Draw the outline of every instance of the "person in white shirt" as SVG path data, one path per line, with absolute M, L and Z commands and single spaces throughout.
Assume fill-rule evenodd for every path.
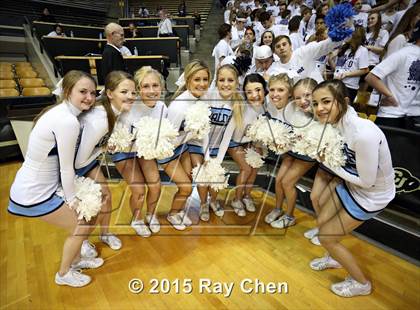
M 113 250 L 119 250 L 122 245 L 121 240 L 116 236 L 109 232 L 112 208 L 112 202 L 111 193 L 107 185 L 107 179 L 103 174 L 99 162 L 98 157 L 106 146 L 109 138 L 113 131 L 117 116 L 122 113 L 126 113 L 131 108 L 135 98 L 135 85 L 131 75 L 122 71 L 112 71 L 106 78 L 104 91 L 94 107 L 80 117 L 80 123 L 82 130 L 80 144 L 77 150 L 75 161 L 76 174 L 79 176 L 88 177 L 98 182 L 101 186 L 101 191 L 103 196 L 102 201 L 101 213 L 98 217 L 98 222 L 101 230 L 99 239 L 106 244 Z M 97 255 L 86 240 L 82 246 L 82 253 L 89 253 L 88 256 L 94 257 Z
M 372 290 L 371 284 L 351 253 L 340 241 L 366 221 L 374 217 L 384 209 L 395 196 L 394 171 L 390 152 L 385 135 L 373 122 L 359 117 L 352 107 L 349 107 L 345 92 L 345 86 L 339 81 L 324 81 L 313 90 L 313 98 L 314 112 L 319 122 L 332 124 L 338 129 L 345 142 L 346 163 L 344 167 L 334 168 L 326 166 L 343 180 L 339 182 L 333 182 L 324 190 L 326 198 L 322 204 L 317 219 L 319 227 L 319 239 L 322 246 L 328 251 L 324 257 L 315 259 L 310 262 L 310 267 L 314 270 L 320 271 L 330 268 L 345 268 L 349 275 L 345 281 L 330 285 L 334 294 L 344 297 L 351 297 L 370 294 Z M 318 158 L 322 162 L 324 158 Z
M 306 7 L 302 7 L 304 8 L 301 11 L 301 19 L 298 32 L 301 36 L 302 40 L 306 41 L 309 37 L 309 36 L 313 34 L 314 30 L 314 24 L 310 24 L 309 22 L 312 16 L 312 10 Z
M 222 24 L 219 28 L 218 30 L 219 40 L 218 44 L 214 47 L 212 54 L 215 60 L 215 72 L 217 72 L 220 63 L 225 57 L 234 55 L 234 53 L 230 45 L 230 41 L 232 37 L 232 26 L 228 24 Z
M 280 35 L 288 35 L 289 31 L 285 25 L 278 25 L 274 24 L 275 21 L 273 16 L 270 13 L 266 12 L 262 12 L 259 17 L 259 20 L 263 26 L 266 32 L 267 31 L 272 31 L 275 37 L 279 36 Z
M 84 111 L 89 110 L 95 102 L 96 90 L 96 83 L 91 75 L 81 71 L 71 70 L 64 76 L 60 93 L 60 103 L 45 109 L 35 120 L 34 126 L 29 137 L 27 152 L 22 166 L 18 171 L 10 190 L 10 197 L 8 209 L 9 213 L 19 216 L 35 217 L 68 231 L 69 235 L 65 241 L 59 269 L 55 276 L 55 284 L 76 287 L 85 286 L 91 281 L 91 277 L 82 273 L 74 268 L 83 267 L 97 268 L 104 263 L 101 258 L 92 259 L 80 257 L 80 249 L 85 236 L 90 234 L 93 228 L 83 220 L 78 220 L 78 215 L 75 210 L 80 202 L 76 195 L 74 182 L 75 178 L 74 163 L 76 147 L 80 130 L 80 125 L 77 117 Z M 63 195 L 58 195 L 59 187 L 62 187 Z
M 395 10 L 395 6 L 392 6 L 385 11 L 381 13 L 382 29 L 387 30 L 388 32 L 392 31 L 392 30 L 394 26 Z
M 350 103 L 353 103 L 359 88 L 360 77 L 368 73 L 369 71 L 368 50 L 362 45 L 365 40 L 365 28 L 358 26 L 354 32 L 349 42 L 347 43 L 338 51 L 336 59 L 333 57 L 330 58 L 330 64 L 334 72 L 334 78 L 342 80 L 346 86 L 350 97 Z
M 192 194 L 192 185 L 191 174 L 193 166 L 203 163 L 203 156 L 202 141 L 193 141 L 190 134 L 184 130 L 185 124 L 185 116 L 187 109 L 200 100 L 206 100 L 205 96 L 209 87 L 211 77 L 210 70 L 207 64 L 199 60 L 193 60 L 185 67 L 184 76 L 184 82 L 181 83 L 174 95 L 173 100 L 169 105 L 167 117 L 173 126 L 179 131 L 179 135 L 177 139 L 173 156 L 162 160 L 157 161 L 163 168 L 165 172 L 176 185 L 178 189 L 172 201 L 171 210 L 167 217 L 167 219 L 174 228 L 178 230 L 185 230 L 188 225 L 189 227 L 192 223 L 184 209 L 187 199 Z M 191 144 L 192 141 L 195 145 Z
M 354 26 L 360 26 L 366 29 L 367 27 L 368 14 L 367 13 L 362 11 L 362 0 L 352 0 L 353 8 L 355 10 L 357 14 L 354 16 L 353 15 L 353 20 Z
M 374 66 L 380 62 L 380 56 L 382 55 L 384 48 L 388 41 L 389 37 L 389 32 L 381 28 L 381 15 L 377 13 L 370 13 L 368 20 L 368 29 L 366 33 L 366 41 L 364 45 L 368 49 L 369 53 L 369 66 Z
M 274 0 L 268 0 L 267 3 L 266 11 L 270 13 L 272 16 L 277 17 L 279 14 L 280 10 L 278 6 L 276 5 Z
M 232 49 L 235 50 L 242 42 L 244 38 L 245 32 L 245 26 L 246 18 L 242 15 L 238 15 L 235 20 L 235 24 L 231 29 L 231 35 L 232 37 L 230 43 Z
M 136 152 L 120 152 L 112 155 L 112 159 L 117 169 L 130 188 L 131 194 L 129 202 L 132 213 L 131 227 L 136 231 L 137 235 L 144 237 L 149 237 L 152 233 L 156 233 L 160 231 L 160 224 L 156 212 L 156 208 L 160 195 L 161 189 L 159 172 L 156 160 L 147 160 L 142 157 L 138 158 Z M 140 118 L 148 116 L 154 118 L 159 119 L 167 117 L 167 108 L 164 102 L 160 101 L 164 84 L 162 75 L 157 71 L 149 66 L 144 66 L 136 71 L 134 78 L 139 97 L 135 100 L 132 108 L 126 113 L 122 113 L 118 119 L 117 123 L 129 128 L 132 133 L 134 130 L 135 124 Z M 141 219 L 142 208 L 146 199 L 147 209 L 145 219 Z M 147 188 L 147 197 L 146 194 L 146 186 Z
M 56 26 L 55 24 L 53 31 L 52 31 L 46 35 L 49 37 L 54 36 L 56 36 L 66 37 L 66 34 L 65 34 L 61 25 L 57 24 Z
M 277 17 L 275 17 L 275 24 L 278 25 L 286 26 L 287 28 L 288 22 L 291 17 L 290 11 L 287 8 L 287 6 L 285 1 L 283 1 L 279 3 L 279 13 Z
M 420 21 L 418 21 L 412 36 L 416 43 L 401 49 L 398 53 L 394 53 L 377 65 L 366 78 L 366 81 L 383 96 L 377 115 L 376 123 L 383 125 L 397 127 L 419 131 L 420 129 L 420 95 L 419 97 L 420 83 L 419 73 L 420 67 Z
M 302 34 L 299 32 L 301 23 L 301 17 L 299 16 L 294 16 L 289 22 L 288 28 L 289 30 L 289 36 L 292 46 L 292 50 L 294 51 L 301 47 L 305 45 Z
M 161 19 L 159 23 L 158 24 L 158 37 L 169 37 L 173 36 L 172 24 L 170 19 L 169 18 L 169 14 L 167 10 L 168 9 L 163 9 L 159 11 L 159 16 Z
M 226 10 L 224 12 L 224 23 L 229 24 L 230 24 L 230 17 L 231 11 L 233 7 L 233 2 L 229 1 L 226 6 Z
M 303 0 L 291 0 L 287 8 L 290 12 L 290 16 L 292 17 L 297 15 L 301 15 L 301 8 Z

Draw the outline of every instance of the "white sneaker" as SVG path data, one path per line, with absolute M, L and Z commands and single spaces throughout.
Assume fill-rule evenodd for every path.
M 318 235 L 319 231 L 319 229 L 320 228 L 316 227 L 315 228 L 308 230 L 304 233 L 304 237 L 308 239 L 312 239 L 313 238 L 317 235 Z
M 266 223 L 269 224 L 271 223 L 280 217 L 284 213 L 282 209 L 280 208 L 274 208 L 271 212 L 266 215 L 264 220 L 265 220 Z
M 209 208 L 209 204 L 207 203 L 205 203 L 200 206 L 200 215 L 199 215 L 201 220 L 206 222 L 209 221 L 210 217 Z
M 246 212 L 244 208 L 244 203 L 243 205 L 242 201 L 237 200 L 233 200 L 231 203 L 231 207 L 233 208 L 235 212 L 238 216 L 242 217 L 246 216 Z
M 90 243 L 88 239 L 87 239 L 83 241 L 81 248 L 81 257 L 85 257 L 90 258 L 97 257 L 98 255 L 94 244 Z
M 315 259 L 310 262 L 310 266 L 312 270 L 321 271 L 327 269 L 333 269 L 342 268 L 341 264 L 335 260 L 327 253 L 324 257 L 318 258 Z
M 214 212 L 216 216 L 221 217 L 225 216 L 224 215 L 224 208 L 220 205 L 219 201 L 215 201 L 217 202 L 210 202 L 210 206 L 213 211 Z
M 104 264 L 104 260 L 103 259 L 99 257 L 93 258 L 84 258 L 82 257 L 78 263 L 74 264 L 71 265 L 71 268 L 74 269 L 94 269 L 99 267 L 103 265 Z
M 151 232 L 143 220 L 135 220 L 131 222 L 131 227 L 135 230 L 137 235 L 144 237 L 149 237 L 151 236 Z
M 81 287 L 85 286 L 91 282 L 91 277 L 87 275 L 82 274 L 80 271 L 70 268 L 68 272 L 65 275 L 61 276 L 57 273 L 56 272 L 55 279 L 55 283 L 59 285 L 67 285 L 73 287 Z
M 283 215 L 278 219 L 274 221 L 270 224 L 273 228 L 277 228 L 281 229 L 292 226 L 296 224 L 296 221 L 294 217 L 291 217 L 287 215 Z
M 113 234 L 109 233 L 105 235 L 101 235 L 99 238 L 103 243 L 107 244 L 110 248 L 114 250 L 118 250 L 121 249 L 122 245 L 122 243 L 120 239 Z
M 311 243 L 318 246 L 321 246 L 321 244 L 319 240 L 318 236 L 314 236 L 311 240 L 310 238 Z
M 149 228 L 152 233 L 158 233 L 160 230 L 160 223 L 156 215 L 154 214 L 152 215 L 146 215 L 146 220 L 149 225 Z
M 369 281 L 365 284 L 363 284 L 357 281 L 350 277 L 349 277 L 344 280 L 344 281 L 337 283 L 331 285 L 331 290 L 337 295 L 338 295 L 342 297 L 351 297 L 364 295 L 368 295 L 371 293 L 372 289 L 371 282 Z
M 186 227 L 183 223 L 183 219 L 180 217 L 179 212 L 178 214 L 168 215 L 167 218 L 168 222 L 177 230 L 178 230 L 182 231 L 186 229 Z
M 186 226 L 190 226 L 192 225 L 192 221 L 191 220 L 188 216 L 184 210 L 183 210 L 178 213 L 178 214 L 182 220 L 182 224 Z
M 255 212 L 256 210 L 256 208 L 254 202 L 251 197 L 246 197 L 242 199 L 242 200 L 245 205 L 246 210 L 250 212 Z

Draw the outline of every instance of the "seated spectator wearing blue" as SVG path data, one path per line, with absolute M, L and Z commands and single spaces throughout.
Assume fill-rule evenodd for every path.
M 122 48 L 124 41 L 124 32 L 123 28 L 119 25 L 115 23 L 109 23 L 105 28 L 105 34 L 107 42 L 102 55 L 102 77 L 104 81 L 109 72 L 114 71 L 127 71 L 127 68 L 120 50 Z

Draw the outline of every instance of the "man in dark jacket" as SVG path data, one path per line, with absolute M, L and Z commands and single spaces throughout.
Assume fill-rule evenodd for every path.
M 123 28 L 119 25 L 115 23 L 109 23 L 105 28 L 105 34 L 107 41 L 107 43 L 103 51 L 102 58 L 102 78 L 104 82 L 107 74 L 113 71 L 119 70 L 124 71 L 128 71 L 122 55 L 119 49 L 123 46 L 124 40 L 124 32 Z

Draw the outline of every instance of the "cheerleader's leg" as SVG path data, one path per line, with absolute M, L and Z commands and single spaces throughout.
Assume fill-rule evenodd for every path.
M 199 194 L 201 205 L 207 203 L 208 191 L 209 187 L 208 186 L 198 185 L 197 188 Z M 204 160 L 204 158 L 202 155 L 198 154 L 190 154 L 192 166 L 193 168 L 199 165 L 202 165 Z
M 146 201 L 147 205 L 147 213 L 151 215 L 155 214 L 155 210 L 160 197 L 161 191 L 161 182 L 158 168 L 157 164 L 155 160 L 146 160 L 142 157 L 137 159 L 139 163 L 145 179 L 148 189 Z
M 248 165 L 245 159 L 245 152 L 242 146 L 231 148 L 228 149 L 228 153 L 236 163 L 239 167 L 240 171 L 236 179 L 236 188 L 235 197 L 236 201 L 242 201 L 247 180 L 252 173 L 252 167 Z
M 311 192 L 310 197 L 312 204 L 317 217 L 320 213 L 320 199 L 321 195 L 323 192 L 327 187 L 330 182 L 334 177 L 333 175 L 322 169 L 318 168 L 317 172 L 316 173 L 313 185 Z
M 282 185 L 281 186 L 283 178 L 290 167 L 292 166 L 294 159 L 293 157 L 286 155 L 284 155 L 284 157 L 282 161 L 279 169 L 276 176 L 275 184 L 276 204 L 276 208 L 281 209 L 282 209 L 283 202 L 285 197 Z
M 132 222 L 140 221 L 141 211 L 144 204 L 145 188 L 145 179 L 141 169 L 139 163 L 136 158 L 132 158 L 114 163 L 118 171 L 129 186 L 131 193 L 129 204 L 133 215 Z

